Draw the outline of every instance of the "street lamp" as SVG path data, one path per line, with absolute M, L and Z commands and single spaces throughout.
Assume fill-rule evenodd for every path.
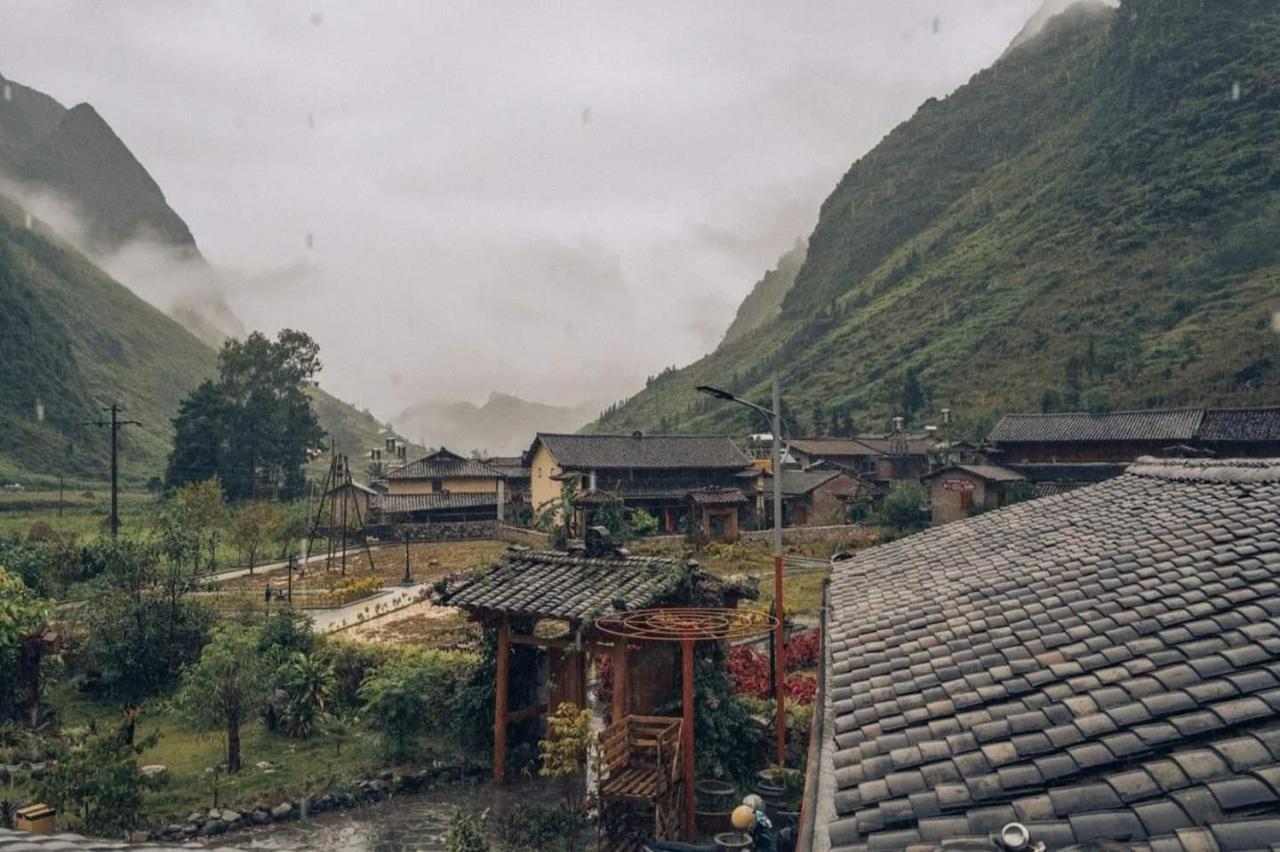
M 773 551 L 774 573 L 774 605 L 776 621 L 774 628 L 774 678 L 776 713 L 776 764 L 781 767 L 786 765 L 786 733 L 784 695 L 785 683 L 783 632 L 783 552 L 781 475 L 782 471 L 780 397 L 778 380 L 775 376 L 772 381 L 772 409 L 767 409 L 719 388 L 703 385 L 697 386 L 697 391 L 724 401 L 737 403 L 764 415 L 771 423 L 771 462 L 773 482 Z

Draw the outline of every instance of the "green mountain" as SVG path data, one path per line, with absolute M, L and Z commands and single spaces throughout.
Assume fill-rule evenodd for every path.
M 1280 5 L 1268 0 L 1235 0 L 1226 6 L 1191 0 L 1124 0 L 1118 10 L 1090 3 L 1073 6 L 943 100 L 931 99 L 852 166 L 823 205 L 805 260 L 776 317 L 682 370 L 667 372 L 590 427 L 597 430 L 664 429 L 695 431 L 741 428 L 748 422 L 739 409 L 695 394 L 695 384 L 714 384 L 763 400 L 770 375 L 778 374 L 798 431 L 820 431 L 833 411 L 851 411 L 858 428 L 879 429 L 899 410 L 925 423 L 936 406 L 953 406 L 966 433 L 977 434 L 998 411 L 1192 404 L 1274 404 L 1280 395 L 1280 339 L 1272 325 L 1280 304 L 1280 161 L 1274 156 L 1280 125 Z
M 121 465 L 126 476 L 136 484 L 162 472 L 171 437 L 171 420 L 182 396 L 216 371 L 216 350 L 187 331 L 188 327 L 216 345 L 226 305 L 206 294 L 173 307 L 182 324 L 165 315 L 106 274 L 97 262 L 113 251 L 139 241 L 181 263 L 207 267 L 186 224 L 168 204 L 160 188 L 96 111 L 86 103 L 67 109 L 48 96 L 0 76 L 0 481 L 49 482 L 60 473 L 77 480 L 102 479 L 108 470 L 108 431 L 87 423 L 102 417 L 101 407 L 114 401 L 126 407 L 125 417 L 141 423 L 121 430 Z M 338 446 L 355 457 L 393 433 L 375 418 L 316 388 L 313 397 L 321 423 Z M 51 195 L 59 200 L 51 209 L 73 208 L 74 222 L 44 223 L 29 207 Z
M 803 240 L 798 240 L 794 246 L 780 258 L 775 268 L 767 272 L 754 286 L 737 310 L 735 317 L 725 333 L 722 343 L 728 343 L 737 340 L 774 319 L 780 314 L 784 298 L 794 285 L 798 273 L 804 261 L 807 247 Z
M 4 96 L 0 98 L 0 173 L 16 182 L 54 194 L 75 207 L 83 225 L 86 248 L 110 252 L 140 237 L 198 255 L 195 241 L 186 223 L 169 205 L 157 183 L 92 106 L 85 102 L 68 109 L 49 96 L 0 76 Z

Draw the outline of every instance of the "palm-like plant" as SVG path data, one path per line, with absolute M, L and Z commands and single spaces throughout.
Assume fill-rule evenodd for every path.
M 314 733 L 325 719 L 333 688 L 334 676 L 332 667 L 326 663 L 302 652 L 294 652 L 282 667 L 280 673 L 281 685 L 288 697 L 283 716 L 284 729 L 289 736 L 304 739 Z

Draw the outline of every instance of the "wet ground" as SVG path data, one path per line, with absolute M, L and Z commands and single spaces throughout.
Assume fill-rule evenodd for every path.
M 458 787 L 396 798 L 372 805 L 319 815 L 306 821 L 296 821 L 273 827 L 223 836 L 213 845 L 248 850 L 276 850 L 280 852 L 301 852 L 305 850 L 332 850 L 336 852 L 441 852 L 445 849 L 443 838 L 456 807 L 460 805 L 470 809 L 488 808 L 496 814 L 516 802 L 553 803 L 559 799 L 560 788 L 544 782 L 524 780 L 502 787 L 487 784 L 471 787 Z

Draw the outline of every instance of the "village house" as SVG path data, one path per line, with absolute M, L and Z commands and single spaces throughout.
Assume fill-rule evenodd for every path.
M 843 524 L 847 522 L 850 507 L 859 500 L 872 502 L 873 496 L 881 493 L 879 487 L 868 481 L 832 466 L 821 465 L 807 470 L 783 469 L 781 479 L 784 526 L 818 526 Z M 772 500 L 773 478 L 766 475 L 762 488 L 765 499 L 765 524 L 772 524 Z
M 1280 834 L 1280 467 L 1280 460 L 1145 459 L 1105 482 L 952 523 L 856 554 L 836 565 L 830 582 L 815 724 L 799 850 L 993 849 L 1005 826 L 1020 822 L 1029 835 L 1021 849 L 1250 850 L 1271 848 Z
M 1241 409 L 1211 409 L 1195 408 L 1142 410 L 1101 413 L 1008 414 L 1001 418 L 987 438 L 987 453 L 1001 465 L 1035 463 L 1125 463 L 1145 455 L 1161 457 L 1213 456 L 1266 458 L 1280 456 L 1280 407 Z
M 830 463 L 850 473 L 884 485 L 902 481 L 916 481 L 931 469 L 931 457 L 936 444 L 931 437 L 899 433 L 884 435 L 860 435 L 850 438 L 797 438 L 788 442 L 791 455 L 803 470 L 823 462 Z
M 690 525 L 704 525 L 708 536 L 736 535 L 736 530 L 758 517 L 760 472 L 734 443 L 725 437 L 646 435 L 638 432 L 627 435 L 558 434 L 540 432 L 525 455 L 530 472 L 530 494 L 535 513 L 559 500 L 566 482 L 576 486 L 575 507 L 579 510 L 578 527 L 586 526 L 596 506 L 620 499 L 628 510 L 643 509 L 658 519 L 662 533 L 688 532 Z
M 442 448 L 421 458 L 388 470 L 384 477 L 386 493 L 378 495 L 372 502 L 375 520 L 381 523 L 415 523 L 501 519 L 506 508 L 505 477 L 501 471 L 480 461 L 463 457 L 446 449 Z

